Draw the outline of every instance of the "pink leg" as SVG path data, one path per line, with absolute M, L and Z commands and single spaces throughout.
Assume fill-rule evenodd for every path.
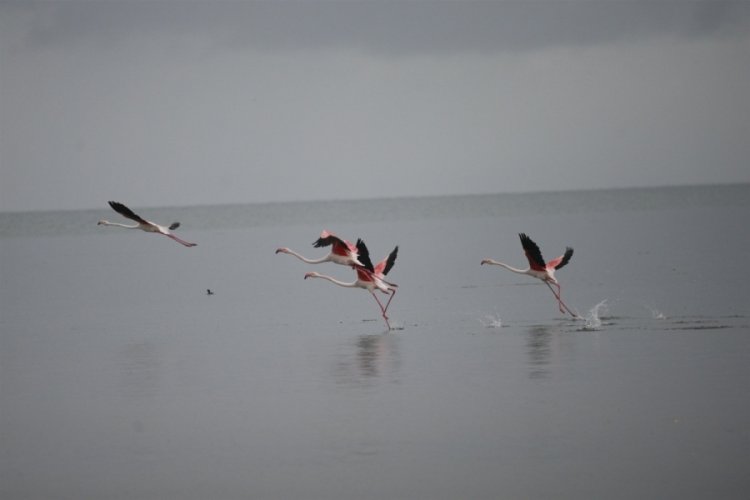
M 577 319 L 581 319 L 581 317 L 576 313 L 572 312 L 570 308 L 562 301 L 561 296 L 561 287 L 558 283 L 557 285 L 558 289 L 558 296 L 559 304 L 572 316 Z M 561 312 L 563 312 L 562 309 Z
M 580 316 L 572 312 L 568 307 L 561 299 L 561 294 L 559 293 L 561 290 L 559 284 L 555 285 L 559 288 L 557 293 L 552 287 L 549 282 L 545 281 L 545 282 L 555 296 L 557 298 L 560 310 L 563 313 L 567 312 L 575 318 L 580 318 Z
M 566 310 L 564 309 L 564 303 L 562 302 L 561 295 L 561 289 L 559 285 L 560 284 L 554 284 L 557 288 L 557 293 L 550 284 L 551 283 L 547 283 L 549 288 L 550 288 L 553 293 L 558 301 L 558 306 L 561 313 L 565 314 Z M 566 306 L 565 306 L 566 309 L 568 307 Z
M 176 236 L 172 234 L 166 234 L 164 235 L 170 238 L 187 247 L 192 247 L 197 245 L 198 244 L 188 242 L 179 238 Z
M 558 286 L 558 291 L 556 292 L 553 287 L 552 287 L 550 282 L 546 281 L 544 281 L 544 282 L 552 292 L 558 301 L 559 310 L 564 313 L 565 312 L 562 307 L 561 302 L 560 292 L 559 285 L 555 285 Z
M 391 289 L 391 291 L 389 299 L 385 307 L 384 313 L 385 312 L 386 312 L 388 308 L 391 301 L 395 295 L 396 291 L 395 289 Z
M 553 285 L 557 287 L 557 294 L 556 296 L 558 300 L 559 311 L 564 314 L 565 314 L 565 310 L 563 308 L 561 297 L 561 288 L 558 282 Z
M 372 296 L 374 297 L 380 308 L 382 313 L 382 317 L 383 317 L 389 330 L 391 330 L 391 329 L 385 309 L 380 301 L 377 297 L 374 292 L 371 292 Z

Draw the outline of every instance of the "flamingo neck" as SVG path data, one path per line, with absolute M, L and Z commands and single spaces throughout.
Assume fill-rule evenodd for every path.
M 344 282 L 336 279 L 330 276 L 318 274 L 310 274 L 309 277 L 314 278 L 321 278 L 329 281 L 339 286 L 349 288 L 354 288 L 358 286 L 356 282 Z
M 504 268 L 512 272 L 519 274 L 529 274 L 528 272 L 529 270 L 518 269 L 501 262 L 490 259 L 487 259 L 486 262 L 487 264 L 496 265 Z
M 306 263 L 311 264 L 317 264 L 326 262 L 330 259 L 329 255 L 319 259 L 310 259 L 305 257 L 290 249 L 287 249 L 286 253 L 294 256 Z
M 133 225 L 129 225 L 120 223 L 116 223 L 107 221 L 100 221 L 99 224 L 101 225 L 119 227 L 129 229 L 135 229 L 140 228 L 138 224 Z

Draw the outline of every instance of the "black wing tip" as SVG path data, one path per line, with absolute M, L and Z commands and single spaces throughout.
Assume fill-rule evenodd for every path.
M 133 212 L 130 208 L 119 202 L 113 201 L 108 201 L 110 207 L 124 217 L 128 218 L 142 224 L 148 224 L 148 221 L 142 218 L 138 215 Z
M 331 234 L 329 234 L 324 238 L 325 237 L 320 237 L 315 241 L 313 242 L 313 246 L 316 248 L 326 247 L 331 245 L 335 242 L 336 237 Z
M 395 263 L 398 253 L 398 248 L 399 250 L 398 244 L 389 255 L 387 259 L 385 267 L 383 271 L 384 276 L 385 275 L 389 274 L 388 273 L 392 268 Z
M 358 252 L 357 258 L 364 268 L 371 272 L 374 272 L 374 267 L 371 260 L 369 255 L 369 251 L 366 245 L 362 239 L 358 237 L 356 245 Z
M 116 201 L 109 201 L 108 203 L 113 209 L 117 210 L 122 209 L 127 210 L 131 210 L 126 205 L 120 202 Z
M 132 214 L 132 210 L 122 203 L 115 201 L 109 201 L 108 203 L 111 208 L 117 212 L 125 216 Z
M 537 244 L 525 233 L 519 233 L 519 237 L 521 241 L 522 246 L 526 254 L 532 265 L 537 265 L 543 267 L 545 266 L 545 262 L 540 250 Z
M 571 247 L 566 247 L 565 251 L 563 255 L 563 258 L 559 265 L 555 269 L 559 269 L 563 267 L 568 264 L 572 257 L 575 250 Z
M 519 237 L 522 245 L 524 249 L 529 249 L 534 248 L 538 249 L 538 247 L 534 241 L 525 233 L 519 233 Z

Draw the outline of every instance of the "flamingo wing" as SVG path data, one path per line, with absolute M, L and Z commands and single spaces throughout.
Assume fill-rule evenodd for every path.
M 356 245 L 358 252 L 358 258 L 361 263 L 363 268 L 371 272 L 374 272 L 374 268 L 371 260 L 369 255 L 369 251 L 362 239 L 358 239 Z
M 350 253 L 356 254 L 356 247 L 347 241 L 343 240 L 334 234 L 327 231 L 323 231 L 318 239 L 313 242 L 313 246 L 316 248 L 327 247 L 333 245 L 332 252 L 338 255 L 346 255 Z
M 539 248 L 536 243 L 532 240 L 524 233 L 520 233 L 519 235 L 523 249 L 530 265 L 531 269 L 541 271 L 545 270 L 546 265 Z
M 387 275 L 395 263 L 397 257 L 398 249 L 397 245 L 392 252 L 388 256 L 388 257 L 377 264 L 374 269 L 376 274 Z
M 111 208 L 124 217 L 132 220 L 142 224 L 150 225 L 151 223 L 136 214 L 130 209 L 126 206 L 121 203 L 113 201 L 108 201 Z
M 312 245 L 316 248 L 327 247 L 336 244 L 345 244 L 344 241 L 339 238 L 334 234 L 324 230 L 319 237 Z
M 372 282 L 374 281 L 373 274 L 366 269 L 362 267 L 357 266 L 355 269 L 357 276 L 358 280 L 362 281 L 363 282 Z
M 556 258 L 550 261 L 547 265 L 557 270 L 563 267 L 568 264 L 573 254 L 573 249 L 567 246 L 563 255 Z

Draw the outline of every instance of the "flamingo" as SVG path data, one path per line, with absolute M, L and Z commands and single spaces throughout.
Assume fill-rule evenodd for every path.
M 348 241 L 342 239 L 327 230 L 323 230 L 318 240 L 312 243 L 315 248 L 332 246 L 330 253 L 323 257 L 318 259 L 313 259 L 307 258 L 292 250 L 286 247 L 278 248 L 275 253 L 284 253 L 292 255 L 305 262 L 311 264 L 316 264 L 329 262 L 352 267 L 363 265 L 358 259 L 358 250 L 357 246 Z
M 106 220 L 100 220 L 97 225 L 102 225 L 120 227 L 130 229 L 139 229 L 151 233 L 161 234 L 170 238 L 187 247 L 193 247 L 197 245 L 196 243 L 190 243 L 179 238 L 170 232 L 176 229 L 180 226 L 179 222 L 172 223 L 168 228 L 146 220 L 136 214 L 130 209 L 121 203 L 113 201 L 108 201 L 111 208 L 123 216 L 136 222 L 138 224 L 130 225 L 110 222 Z
M 392 330 L 388 320 L 387 311 L 391 301 L 395 295 L 396 291 L 398 285 L 385 281 L 384 276 L 388 274 L 395 262 L 398 251 L 398 246 L 384 259 L 374 267 L 369 257 L 369 252 L 364 242 L 359 238 L 356 245 L 358 252 L 359 258 L 363 265 L 354 267 L 357 274 L 357 279 L 353 282 L 343 282 L 332 277 L 315 272 L 309 272 L 305 274 L 304 279 L 313 278 L 318 278 L 325 279 L 339 286 L 349 288 L 361 288 L 370 292 L 377 302 L 388 329 Z M 389 296 L 389 300 L 384 307 L 374 291 L 377 290 Z
M 487 264 L 500 266 L 515 273 L 528 275 L 541 280 L 549 287 L 557 299 L 560 312 L 565 313 L 566 311 L 576 318 L 580 318 L 580 316 L 572 312 L 565 303 L 561 300 L 561 287 L 554 274 L 556 270 L 558 270 L 565 266 L 570 260 L 573 254 L 573 249 L 567 246 L 564 254 L 550 261 L 545 263 L 539 248 L 536 243 L 532 240 L 524 233 L 519 234 L 521 243 L 530 266 L 528 269 L 518 269 L 501 262 L 496 261 L 488 258 L 481 261 L 481 265 Z M 557 292 L 552 286 L 556 286 Z

